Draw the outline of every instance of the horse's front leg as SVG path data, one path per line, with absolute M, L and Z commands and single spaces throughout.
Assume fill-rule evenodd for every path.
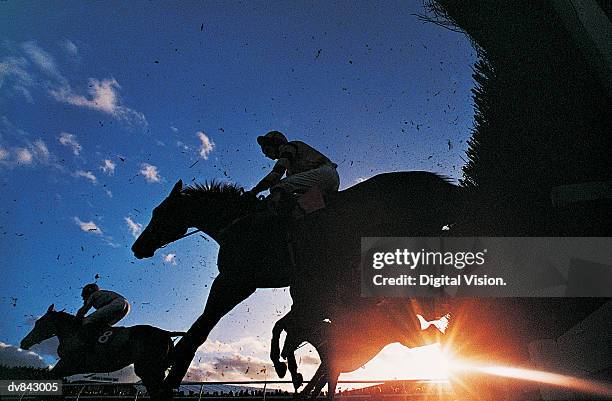
M 303 378 L 302 374 L 298 372 L 297 362 L 296 361 L 295 355 L 293 352 L 287 356 L 288 368 L 290 372 L 292 380 L 293 385 L 296 392 L 302 386 L 303 382 Z
M 196 320 L 186 334 L 176 345 L 173 365 L 166 379 L 166 384 L 172 388 L 177 388 L 185 375 L 198 347 L 204 343 L 208 335 L 224 315 L 231 311 L 234 307 L 254 293 L 256 289 L 251 283 L 245 282 L 230 278 L 221 274 L 213 281 L 203 314 Z

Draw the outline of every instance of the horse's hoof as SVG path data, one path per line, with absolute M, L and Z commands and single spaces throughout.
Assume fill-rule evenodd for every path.
M 284 378 L 285 374 L 286 376 L 287 369 L 287 365 L 283 362 L 277 361 L 279 362 L 274 362 L 274 367 L 277 374 L 279 378 Z
M 297 391 L 298 388 L 301 387 L 304 381 L 303 379 L 303 375 L 299 373 L 297 373 L 295 377 L 293 379 L 293 385 L 296 391 Z

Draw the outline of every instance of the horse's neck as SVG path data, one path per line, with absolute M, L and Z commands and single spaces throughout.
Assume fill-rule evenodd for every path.
M 75 337 L 78 333 L 81 325 L 75 318 L 67 314 L 65 315 L 58 315 L 55 322 L 56 330 L 56 335 L 61 343 L 67 340 Z
M 238 202 L 234 202 L 233 204 L 223 205 L 214 213 L 217 219 L 213 222 L 211 222 L 209 217 L 198 211 L 204 207 L 200 202 L 194 201 L 189 207 L 194 210 L 194 213 L 188 213 L 188 226 L 195 227 L 208 235 L 218 242 L 224 229 L 225 229 L 237 221 L 249 215 L 250 211 L 240 208 Z

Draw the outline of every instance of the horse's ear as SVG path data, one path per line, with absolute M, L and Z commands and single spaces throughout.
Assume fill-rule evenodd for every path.
M 181 193 L 183 184 L 181 179 L 180 178 L 174 186 L 170 194 L 170 196 L 173 196 L 178 195 Z
M 48 313 L 54 311 L 54 304 L 51 304 L 48 309 L 47 312 Z

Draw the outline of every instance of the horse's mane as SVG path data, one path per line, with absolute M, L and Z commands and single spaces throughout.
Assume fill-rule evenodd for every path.
M 202 184 L 198 183 L 185 187 L 181 192 L 185 195 L 191 197 L 197 200 L 214 197 L 218 199 L 234 200 L 240 198 L 244 192 L 243 188 L 233 183 L 219 182 L 215 180 L 210 181 L 206 181 Z
M 64 311 L 53 311 L 55 319 L 56 318 L 58 318 L 64 321 L 75 324 L 80 320 L 76 318 L 76 316 L 71 314 Z

